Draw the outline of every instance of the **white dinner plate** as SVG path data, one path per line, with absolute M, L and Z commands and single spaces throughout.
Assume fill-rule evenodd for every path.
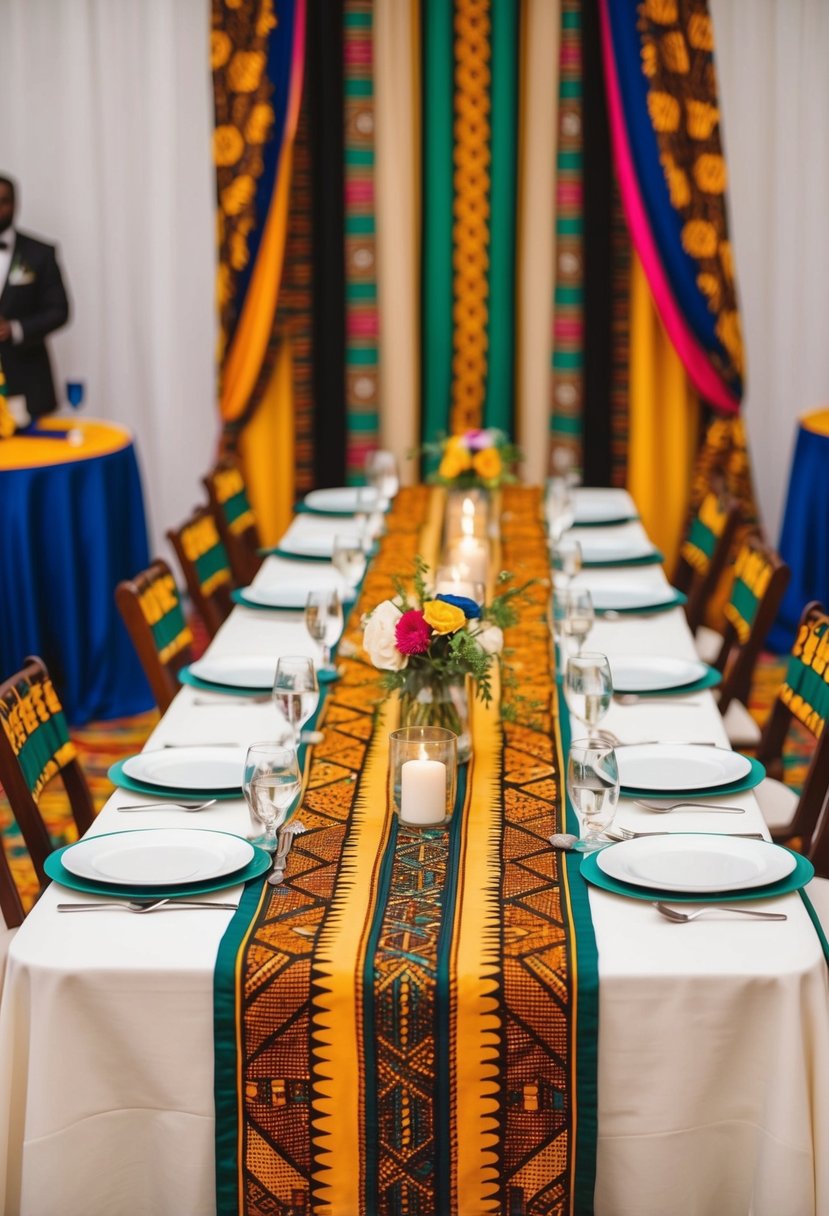
M 612 878 L 637 886 L 681 892 L 710 893 L 760 887 L 781 880 L 795 869 L 795 858 L 789 851 L 769 842 L 715 835 L 674 834 L 660 837 L 644 837 L 622 842 L 602 850 L 596 857 L 598 867 Z
M 751 762 L 747 757 L 725 748 L 681 743 L 667 743 L 647 744 L 618 745 L 615 749 L 619 771 L 620 785 L 627 788 L 657 791 L 712 789 L 742 780 L 751 772 Z
M 133 780 L 149 785 L 194 792 L 239 789 L 240 797 L 246 751 L 243 747 L 222 747 L 194 746 L 163 748 L 147 751 L 128 758 L 123 764 L 123 772 Z
M 190 672 L 198 678 L 212 683 L 239 688 L 249 688 L 268 691 L 272 688 L 276 669 L 276 660 L 273 655 L 212 657 L 208 655 L 190 664 Z
M 586 524 L 614 523 L 636 517 L 636 513 L 632 508 L 627 492 L 604 489 L 578 488 L 575 494 L 575 526 Z
M 198 829 L 161 829 L 128 831 L 89 837 L 67 848 L 61 856 L 62 863 L 69 872 L 82 878 L 131 886 L 170 885 L 203 881 L 233 873 L 247 865 L 254 856 L 253 846 L 247 841 L 230 833 Z
M 354 592 L 349 596 L 334 583 L 313 582 L 309 581 L 307 584 L 266 587 L 249 586 L 242 589 L 242 594 L 247 601 L 267 607 L 304 610 L 308 595 L 312 591 L 339 591 L 341 599 L 353 598 Z
M 707 665 L 700 660 L 675 658 L 670 656 L 634 655 L 610 658 L 610 665 L 614 691 L 632 693 L 658 691 L 686 686 L 703 678 L 708 670 Z
M 586 584 L 591 593 L 594 607 L 597 611 L 650 609 L 674 603 L 675 594 L 673 589 L 659 590 L 634 585 L 607 587 L 594 587 Z
M 578 539 L 584 561 L 596 563 L 603 562 L 610 563 L 647 557 L 655 553 L 654 547 L 647 538 L 625 536 L 617 539 L 611 536 L 598 537 L 579 535 Z
M 299 534 L 293 538 L 290 533 L 283 538 L 279 545 L 280 551 L 285 554 L 301 557 L 332 558 L 335 538 L 341 536 L 350 536 L 358 546 L 361 542 L 357 533 L 340 531 L 316 534 Z
M 353 513 L 358 509 L 358 489 L 362 491 L 359 505 L 371 506 L 375 504 L 377 495 L 374 487 L 332 487 L 313 491 L 306 495 L 304 501 L 306 506 L 313 510 L 322 512 Z

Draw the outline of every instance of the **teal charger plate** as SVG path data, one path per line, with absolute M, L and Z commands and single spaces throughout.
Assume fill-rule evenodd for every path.
M 130 899 L 149 898 L 170 898 L 194 896 L 224 889 L 245 883 L 267 872 L 272 865 L 272 855 L 253 844 L 254 856 L 247 865 L 231 874 L 200 882 L 170 886 L 122 886 L 90 880 L 74 875 L 63 866 L 62 856 L 70 846 L 65 846 L 50 854 L 43 863 L 47 875 L 61 885 L 82 893 L 93 894 Z
M 590 884 L 605 890 L 631 898 L 650 902 L 659 901 L 674 903 L 678 902 L 699 904 L 704 903 L 740 902 L 774 897 L 796 891 L 807 885 L 814 875 L 814 866 L 801 854 L 793 854 L 796 860 L 794 870 L 784 878 L 774 883 L 761 887 L 742 889 L 735 891 L 698 893 L 674 892 L 663 889 L 646 888 L 625 883 L 610 876 L 599 868 L 596 853 L 583 855 L 580 868 L 581 876 Z
M 670 610 L 675 607 L 684 605 L 687 601 L 687 595 L 672 588 L 673 593 L 670 598 L 651 605 L 617 608 L 599 608 L 595 610 L 597 616 L 604 617 L 609 613 L 615 615 L 632 615 L 636 616 L 645 615 L 653 615 Z
M 751 757 L 743 757 L 749 761 L 751 767 L 748 774 L 740 780 L 724 785 L 691 790 L 681 789 L 667 791 L 661 790 L 657 791 L 624 786 L 620 787 L 620 796 L 650 800 L 657 800 L 665 799 L 676 800 L 681 798 L 690 800 L 714 797 L 724 797 L 753 789 L 766 777 L 766 770 L 760 762 Z
M 112 764 L 106 775 L 115 786 L 136 793 L 155 797 L 160 800 L 199 801 L 210 798 L 221 800 L 239 799 L 243 797 L 240 774 L 240 787 L 233 789 L 189 791 L 179 788 L 167 787 L 138 781 L 128 776 L 123 770 L 124 760 Z
M 177 674 L 179 683 L 195 688 L 199 690 L 222 695 L 252 698 L 260 697 L 264 700 L 270 700 L 270 688 L 232 686 L 206 681 L 193 674 L 188 666 L 184 666 Z
M 303 606 L 289 607 L 278 605 L 270 605 L 251 600 L 246 597 L 241 589 L 233 589 L 231 593 L 231 599 L 235 603 L 256 611 L 273 612 L 281 613 L 292 612 L 301 616 L 304 611 Z M 350 610 L 355 601 L 351 598 L 342 600 L 344 611 Z
M 631 694 L 644 698 L 659 697 L 683 696 L 717 686 L 722 680 L 721 673 L 707 664 L 706 674 L 689 684 L 663 689 L 656 689 L 645 692 L 614 686 L 614 692 L 622 695 Z
M 606 560 L 583 560 L 583 569 L 600 568 L 615 568 L 644 566 L 663 563 L 665 557 L 659 550 L 655 550 L 651 553 L 637 557 Z

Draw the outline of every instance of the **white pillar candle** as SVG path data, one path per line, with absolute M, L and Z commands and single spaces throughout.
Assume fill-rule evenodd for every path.
M 476 586 L 473 582 L 458 579 L 456 580 L 443 580 L 437 583 L 435 589 L 435 594 L 453 595 L 459 597 L 465 597 L 476 601 Z
M 401 765 L 401 789 L 400 816 L 401 822 L 423 825 L 442 823 L 446 817 L 446 764 L 435 760 L 408 760 Z
M 463 576 L 470 581 L 487 583 L 488 552 L 486 543 L 474 537 L 466 536 L 456 542 L 449 555 L 450 563 L 459 567 Z

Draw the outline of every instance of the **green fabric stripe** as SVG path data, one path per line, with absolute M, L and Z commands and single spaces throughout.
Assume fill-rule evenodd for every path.
M 345 85 L 344 92 L 346 97 L 358 98 L 373 97 L 373 82 L 370 80 L 356 80 L 350 79 L 345 81 Z
M 366 348 L 360 348 L 350 347 L 347 353 L 346 364 L 353 366 L 364 366 L 376 364 L 377 350 L 376 344 Z
M 518 6 L 511 0 L 493 0 L 490 44 L 492 77 L 491 92 L 490 238 L 489 261 L 488 372 L 483 414 L 485 425 L 497 427 L 510 434 L 513 428 L 515 344 L 515 247 L 518 115 L 517 65 L 518 61 Z
M 567 351 L 558 348 L 554 353 L 553 360 L 553 367 L 558 370 L 581 370 L 584 365 L 584 354 L 583 350 Z
M 230 570 L 228 557 L 224 545 L 219 541 L 207 551 L 199 556 L 194 563 L 199 583 L 202 588 L 219 572 L 225 571 L 230 580 Z
M 358 167 L 372 167 L 374 164 L 374 154 L 373 150 L 361 149 L 350 149 L 345 152 L 344 161 L 347 166 Z
M 374 234 L 376 228 L 374 214 L 370 215 L 350 215 L 346 217 L 345 230 L 348 235 L 370 235 Z
M 18 761 L 29 791 L 33 793 L 47 765 L 56 754 L 70 739 L 64 713 L 60 711 L 55 713 L 45 722 L 40 722 L 27 738 L 18 754 Z
M 557 162 L 559 172 L 565 172 L 569 171 L 580 176 L 582 167 L 582 154 L 574 151 L 570 152 L 561 151 L 558 155 Z
M 754 621 L 760 601 L 741 579 L 735 579 L 730 598 L 731 605 L 750 629 Z
M 717 536 L 696 516 L 691 525 L 687 544 L 698 549 L 710 559 L 717 543 Z
M 584 227 L 582 216 L 568 218 L 558 218 L 556 224 L 556 230 L 561 235 L 582 235 Z
M 829 683 L 812 669 L 804 664 L 801 659 L 793 656 L 789 660 L 785 682 L 791 688 L 792 692 L 802 697 L 805 702 L 814 710 L 824 722 L 829 718 Z
M 451 393 L 453 280 L 452 271 L 453 138 L 453 6 L 442 0 L 422 0 L 423 72 L 423 233 L 422 276 L 422 375 L 423 397 L 422 436 L 424 441 L 433 441 L 448 428 Z M 432 471 L 437 464 L 434 459 L 426 471 Z
M 819 918 L 805 890 L 801 889 L 799 893 L 813 924 L 822 948 L 827 963 L 829 963 L 829 941 Z
M 594 1209 L 597 1143 L 599 1001 L 598 954 L 589 903 L 588 884 L 580 874 L 580 857 L 578 853 L 560 853 L 566 865 L 574 932 L 570 937 L 571 947 L 575 948 L 578 982 L 578 1000 L 576 1026 L 576 1053 L 571 1065 L 575 1070 L 577 1118 L 574 1122 L 575 1148 L 575 1169 L 573 1183 L 573 1212 L 592 1213 Z M 562 830 L 579 835 L 579 824 L 566 796 L 566 768 L 571 738 L 570 722 L 561 682 L 558 686 L 559 727 L 562 745 L 560 787 L 565 790 L 565 811 Z
M 349 419 L 349 428 L 352 433 L 371 433 L 377 430 L 379 423 L 379 416 L 377 411 L 373 411 L 364 413 L 353 413 Z
M 577 11 L 570 12 L 564 11 L 561 18 L 562 30 L 571 29 L 580 30 L 581 26 L 581 14 Z
M 157 649 L 161 651 L 173 642 L 187 627 L 180 602 L 177 602 L 167 613 L 151 626 L 154 642 Z
M 559 94 L 561 99 L 574 100 L 580 100 L 582 96 L 582 89 L 581 80 L 575 80 L 571 81 L 561 81 L 559 88 Z
M 349 28 L 359 28 L 370 29 L 372 25 L 372 13 L 347 10 L 344 14 L 344 25 Z
M 361 300 L 366 301 L 376 301 L 377 297 L 377 290 L 376 283 L 349 283 L 346 288 L 346 299 L 349 301 Z
M 581 434 L 581 420 L 580 416 L 555 415 L 551 420 L 550 430 L 552 434 L 560 434 L 569 436 Z
M 560 285 L 555 288 L 554 298 L 557 305 L 573 307 L 582 305 L 584 298 L 584 289 L 580 286 L 568 286 Z
M 223 505 L 224 514 L 228 523 L 231 524 L 238 518 L 250 510 L 250 506 L 246 491 L 242 489 L 227 500 Z

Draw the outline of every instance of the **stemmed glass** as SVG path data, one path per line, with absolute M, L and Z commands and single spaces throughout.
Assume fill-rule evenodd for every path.
M 352 534 L 336 534 L 333 541 L 332 558 L 332 563 L 348 585 L 351 590 L 356 590 L 365 572 L 367 561 L 366 554 L 358 538 Z
M 564 693 L 566 702 L 571 713 L 586 725 L 591 735 L 609 709 L 613 691 L 612 677 L 608 657 L 602 654 L 585 652 L 568 658 L 564 678 Z
M 583 565 L 583 555 L 580 543 L 576 540 L 566 539 L 553 546 L 552 553 L 552 562 L 554 570 L 560 570 L 566 577 L 568 590 L 572 584 L 573 578 L 580 573 Z
M 392 452 L 378 449 L 368 454 L 365 464 L 366 477 L 369 484 L 375 488 L 377 492 L 379 509 L 385 510 L 389 502 L 397 493 L 399 486 L 399 479 L 396 458 Z
M 262 847 L 271 852 L 276 848 L 276 829 L 284 823 L 289 809 L 300 788 L 301 780 L 296 751 L 292 747 L 267 743 L 257 743 L 249 747 L 247 752 L 243 780 L 243 790 L 252 817 L 265 826 L 265 835 L 256 843 L 261 843 Z
M 550 538 L 553 544 L 557 545 L 563 536 L 573 525 L 575 517 L 575 503 L 571 488 L 564 477 L 554 477 L 549 480 L 546 495 L 546 514 Z
M 593 626 L 595 615 L 591 594 L 588 589 L 568 589 L 564 595 L 564 615 L 561 625 L 562 634 L 567 638 L 575 639 L 578 654 Z
M 307 597 L 304 616 L 306 627 L 311 638 L 320 645 L 322 658 L 320 673 L 330 674 L 337 671 L 331 661 L 331 649 L 339 639 L 343 630 L 343 610 L 339 594 L 335 589 L 311 590 Z
M 283 656 L 278 660 L 273 687 L 273 698 L 277 709 L 290 726 L 293 734 L 295 748 L 299 746 L 302 728 L 316 710 L 319 700 L 319 686 L 312 659 L 305 656 Z
M 618 763 L 613 747 L 604 740 L 581 739 L 571 742 L 568 758 L 567 788 L 571 803 L 586 833 L 574 847 L 581 851 L 591 851 L 604 845 L 602 835 L 611 824 L 615 815 L 620 789 Z

